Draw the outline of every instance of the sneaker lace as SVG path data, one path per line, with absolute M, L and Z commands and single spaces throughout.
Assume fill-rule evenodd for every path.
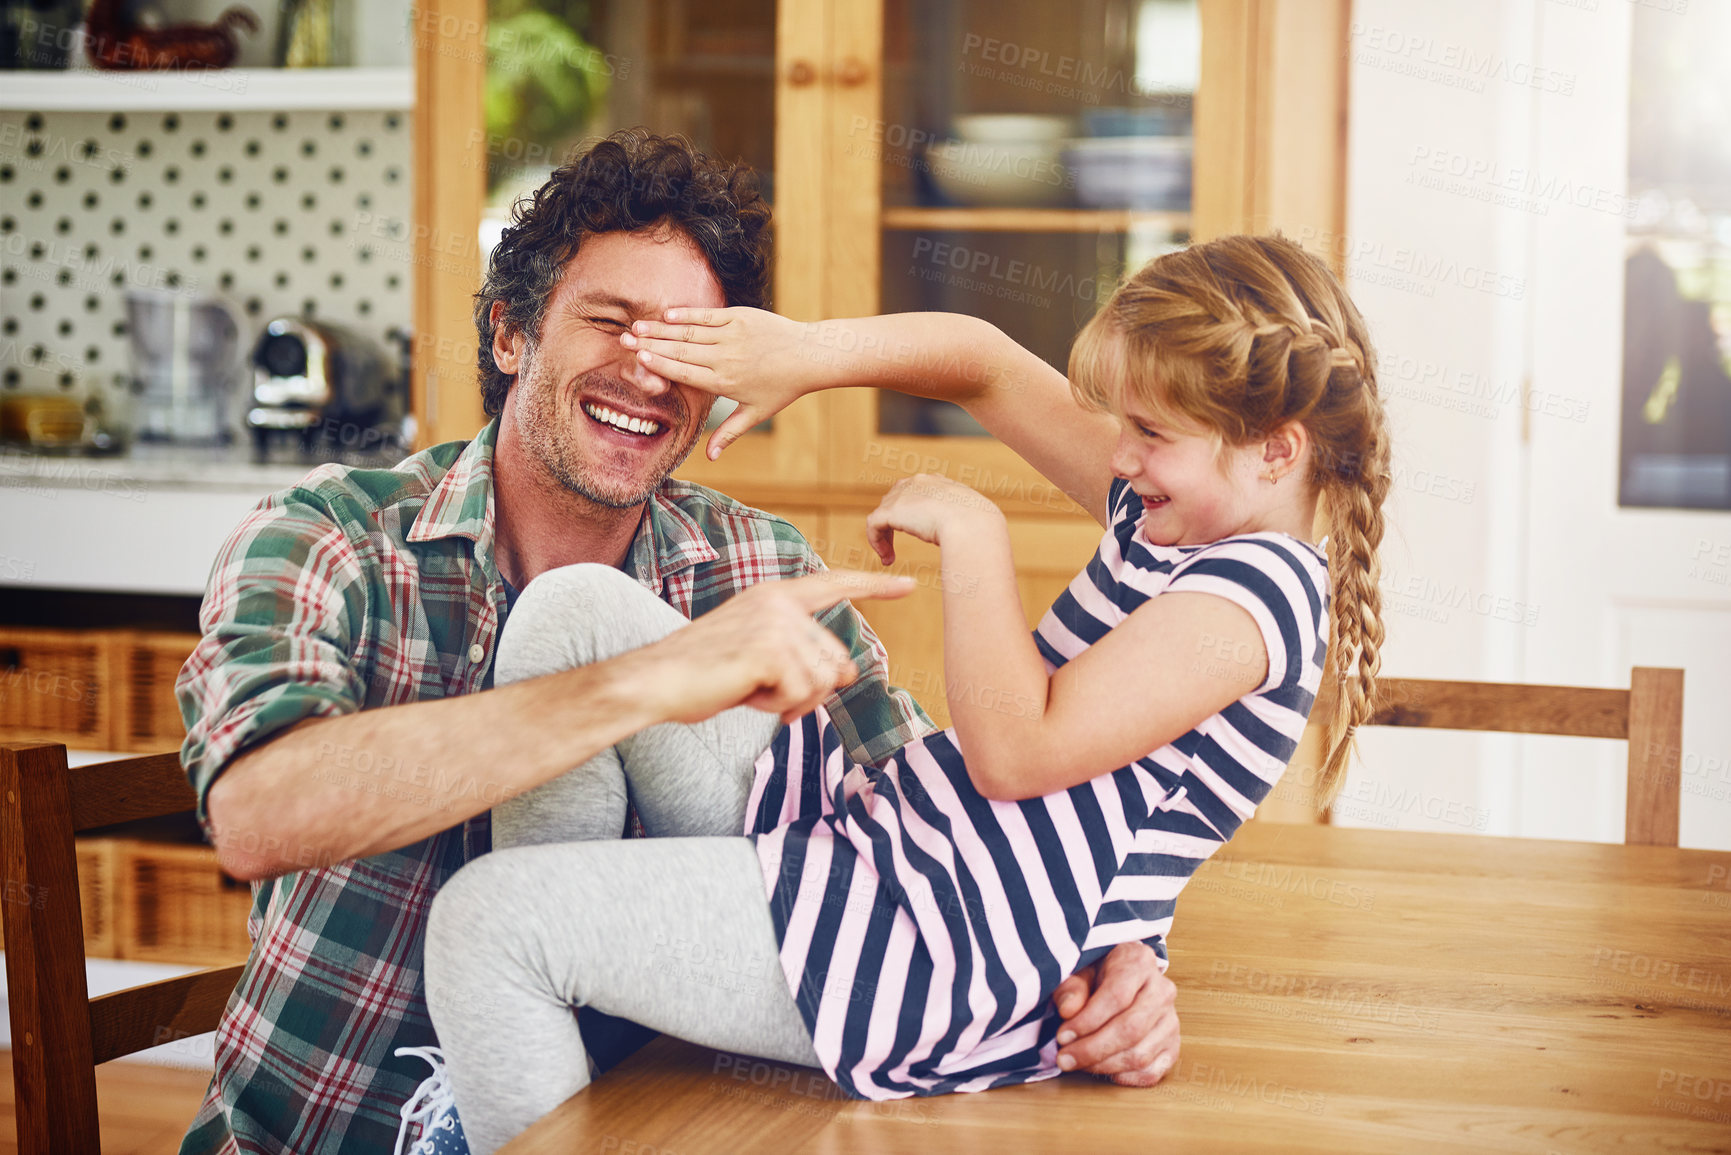
M 435 1129 L 454 1130 L 454 1099 L 441 1050 L 437 1047 L 399 1047 L 394 1053 L 398 1056 L 412 1056 L 425 1060 L 433 1070 L 400 1109 L 401 1122 L 394 1155 L 404 1155 L 404 1144 L 412 1124 L 417 1127 L 417 1139 L 406 1155 L 433 1155 L 432 1133 Z

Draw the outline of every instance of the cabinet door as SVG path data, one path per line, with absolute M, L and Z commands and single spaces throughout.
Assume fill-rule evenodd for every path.
M 1075 5 L 1004 5 L 985 0 L 871 0 L 880 21 L 882 64 L 875 107 L 837 122 L 839 163 L 851 169 L 850 218 L 836 229 L 857 247 L 848 289 L 831 295 L 852 312 L 939 310 L 985 317 L 1063 371 L 1071 340 L 1128 268 L 1189 239 L 1191 200 L 1191 123 L 1201 70 L 1201 19 L 1196 0 L 1085 0 Z M 890 463 L 909 460 L 960 477 L 1013 508 L 1038 475 L 956 406 L 876 390 L 838 394 L 830 442 L 830 480 L 841 486 L 867 484 Z
M 1338 259 L 1343 185 L 1346 0 L 1078 0 L 1073 4 L 1003 4 L 988 0 L 831 0 L 854 29 L 835 68 L 871 48 L 879 53 L 881 69 L 852 70 L 861 79 L 832 122 L 832 167 L 837 173 L 826 301 L 837 316 L 910 310 L 953 311 L 986 318 L 1063 371 L 1073 337 L 1128 271 L 1196 236 L 1280 228 Z M 836 487 L 868 486 L 886 462 L 913 461 L 969 481 L 1013 510 L 1038 475 L 956 406 L 883 391 L 849 390 L 832 400 L 827 478 Z
M 652 45 L 636 83 L 643 92 L 636 105 L 622 104 L 614 114 L 616 125 L 642 124 L 661 132 L 682 132 L 711 154 L 744 160 L 758 170 L 775 211 L 775 261 L 772 308 L 802 321 L 821 317 L 822 236 L 826 221 L 822 162 L 829 79 L 822 68 L 832 23 L 828 4 L 803 0 L 733 0 L 695 5 L 687 0 L 653 0 L 646 4 L 610 1 L 606 6 Z M 818 479 L 827 402 L 822 396 L 803 399 L 735 442 L 719 461 L 708 461 L 700 445 L 677 475 L 758 500 L 767 481 L 772 489 L 806 489 Z M 710 425 L 717 425 L 733 405 L 718 400 Z
M 484 13 L 449 22 L 468 29 L 465 54 L 431 36 L 422 47 L 423 100 L 436 113 L 445 98 L 433 79 L 451 71 L 450 56 L 469 64 L 484 53 L 486 98 L 481 130 L 463 132 L 460 146 L 428 133 L 421 172 L 428 191 L 474 183 L 478 170 L 487 174 L 481 248 L 482 262 L 517 197 L 539 186 L 574 146 L 621 128 L 641 126 L 662 134 L 681 134 L 710 156 L 747 163 L 759 173 L 776 215 L 775 305 L 794 317 L 817 317 L 822 305 L 812 281 L 822 268 L 823 192 L 821 173 L 829 77 L 819 74 L 832 28 L 828 4 L 770 0 L 596 0 L 584 5 L 552 0 L 489 0 Z M 720 462 L 708 462 L 698 450 L 679 475 L 723 487 L 767 481 L 800 486 L 817 478 L 821 456 L 823 398 L 795 405 L 735 444 Z M 421 416 L 443 436 L 469 436 L 481 419 L 474 395 L 473 345 L 467 344 L 425 371 L 440 374 L 427 385 L 446 403 Z M 465 329 L 469 282 L 436 317 L 440 333 Z M 481 0 L 444 0 L 448 7 L 476 6 Z

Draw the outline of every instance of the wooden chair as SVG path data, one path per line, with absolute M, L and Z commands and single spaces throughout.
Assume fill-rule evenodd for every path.
M 64 745 L 37 743 L 0 743 L 0 858 L 5 870 L 4 943 L 12 1039 L 18 1151 L 23 1155 L 99 1151 L 95 1065 L 173 1039 L 214 1029 L 243 968 L 239 965 L 212 968 L 90 999 L 87 991 L 79 889 L 74 858 L 74 834 L 98 827 L 192 810 L 196 800 L 175 753 L 137 757 L 69 769 Z
M 1368 724 L 1378 725 L 1625 739 L 1628 744 L 1625 843 L 1677 847 L 1681 785 L 1683 669 L 1635 667 L 1628 690 L 1391 678 L 1378 679 L 1378 707 Z

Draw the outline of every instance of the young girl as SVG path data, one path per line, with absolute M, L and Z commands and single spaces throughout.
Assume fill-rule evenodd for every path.
M 696 726 L 657 726 L 496 812 L 496 845 L 529 843 L 478 859 L 443 887 L 432 910 L 426 958 L 427 997 L 470 1144 L 489 1152 L 587 1084 L 591 1073 L 571 1008 L 593 1007 L 708 1046 L 821 1067 L 847 1093 L 872 1100 L 985 1089 L 1059 1074 L 1054 987 L 1119 942 L 1147 940 L 1164 960 L 1177 895 L 1191 875 L 1251 814 L 1284 772 L 1326 675 L 1340 690 L 1320 783 L 1326 798 L 1342 776 L 1354 727 L 1367 717 L 1381 639 L 1376 574 L 1390 456 L 1364 322 L 1322 263 L 1280 237 L 1226 237 L 1158 258 L 1127 281 L 1078 337 L 1069 363 L 1073 401 L 1048 368 L 987 325 L 964 318 L 914 314 L 806 327 L 752 310 L 683 310 L 624 339 L 658 375 L 742 398 L 721 443 L 808 390 L 865 382 L 958 401 L 1107 525 L 1096 555 L 1028 636 L 1003 517 L 987 499 L 951 481 L 923 475 L 897 484 L 867 521 L 871 542 L 887 564 L 897 531 L 940 545 L 951 729 L 914 741 L 876 767 L 852 764 L 822 708 L 790 725 L 740 707 Z M 499 683 L 642 646 L 685 623 L 621 573 L 582 565 L 542 575 L 523 592 L 499 646 Z M 651 834 L 683 836 L 617 842 L 627 790 Z M 1328 557 L 1308 542 L 1320 503 L 1329 520 Z

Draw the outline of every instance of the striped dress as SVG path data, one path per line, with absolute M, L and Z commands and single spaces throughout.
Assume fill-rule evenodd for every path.
M 1125 482 L 1111 488 L 1112 521 L 1093 559 L 1047 612 L 1034 637 L 1050 671 L 1072 659 L 1150 598 L 1167 591 L 1195 591 L 1227 598 L 1253 615 L 1267 650 L 1270 674 L 1258 689 L 1147 757 L 1065 790 L 1019 802 L 987 801 L 974 789 L 950 730 L 919 738 L 874 767 L 852 762 L 822 709 L 781 731 L 759 761 L 746 823 L 759 853 L 786 976 L 825 1070 L 848 1093 L 871 1100 L 976 1090 L 1055 1076 L 1058 1025 L 1049 997 L 1062 979 L 1124 941 L 1146 940 L 1167 966 L 1165 943 L 1178 894 L 1197 867 L 1228 839 L 1274 786 L 1295 750 L 1321 681 L 1328 617 L 1326 562 L 1312 546 L 1280 533 L 1257 533 L 1198 547 L 1160 547 L 1139 537 L 1143 506 Z M 1178 657 L 1206 674 L 1207 655 Z

